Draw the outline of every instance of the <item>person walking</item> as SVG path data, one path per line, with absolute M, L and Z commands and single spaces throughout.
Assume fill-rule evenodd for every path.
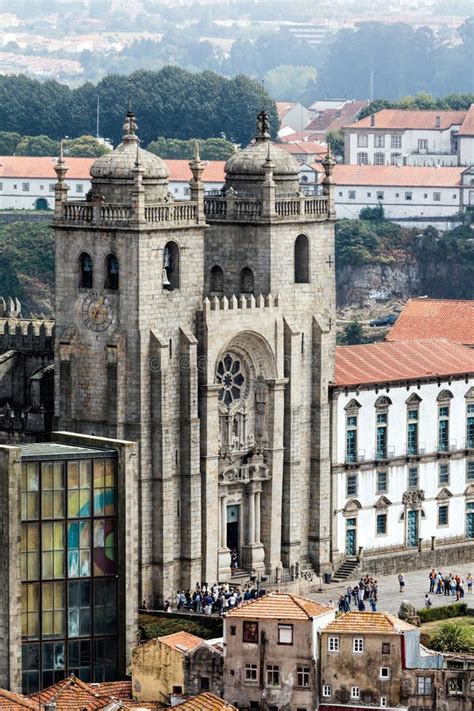
M 473 583 L 473 579 L 471 573 L 468 573 L 466 579 L 468 591 L 468 593 L 472 594 Z
M 404 576 L 403 571 L 401 571 L 398 576 L 399 588 L 399 592 L 402 593 L 404 592 L 405 584 L 405 580 Z

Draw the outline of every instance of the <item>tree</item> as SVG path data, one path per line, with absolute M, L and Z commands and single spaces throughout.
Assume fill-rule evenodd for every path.
M 372 208 L 368 207 L 362 209 L 360 212 L 359 219 L 374 222 L 381 222 L 385 220 L 384 209 L 382 205 L 378 205 Z
M 364 343 L 364 336 L 363 327 L 358 321 L 354 320 L 344 326 L 344 341 L 346 345 L 356 345 Z
M 443 652 L 474 652 L 474 644 L 468 636 L 464 628 L 455 623 L 448 623 L 440 626 L 435 633 L 431 636 L 429 645 L 432 649 Z
M 308 66 L 280 65 L 266 72 L 264 77 L 265 85 L 267 90 L 273 98 L 302 102 L 305 101 L 308 85 L 316 80 L 317 71 L 314 67 Z
M 344 157 L 344 134 L 342 129 L 327 131 L 326 136 L 326 141 L 332 152 L 335 157 L 340 159 Z
M 0 155 L 14 155 L 17 146 L 21 138 L 20 134 L 15 132 L 0 131 Z
M 176 139 L 168 139 L 160 136 L 156 141 L 151 142 L 146 149 L 165 159 L 191 159 L 194 152 L 194 142 L 198 139 L 201 158 L 205 160 L 226 160 L 235 151 L 234 144 L 221 138 L 197 139 L 191 139 L 187 141 Z
M 97 139 L 90 135 L 84 135 L 77 138 L 64 141 L 64 151 L 66 155 L 77 157 L 98 157 L 110 151 L 110 148 L 100 143 Z
M 22 156 L 54 156 L 58 154 L 59 150 L 59 143 L 45 135 L 39 135 L 37 136 L 24 136 L 19 142 L 16 149 L 16 154 Z

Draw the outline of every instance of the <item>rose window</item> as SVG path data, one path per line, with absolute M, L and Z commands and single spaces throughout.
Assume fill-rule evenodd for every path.
M 219 394 L 219 401 L 229 407 L 236 401 L 240 399 L 242 390 L 245 380 L 241 367 L 241 361 L 230 354 L 228 352 L 219 363 L 217 369 L 217 380 L 221 387 Z

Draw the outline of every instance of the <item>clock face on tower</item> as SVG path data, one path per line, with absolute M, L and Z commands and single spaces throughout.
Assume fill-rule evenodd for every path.
M 98 332 L 107 330 L 112 320 L 113 315 L 111 302 L 109 297 L 101 292 L 90 292 L 84 299 L 82 305 L 82 319 L 85 326 L 90 329 Z

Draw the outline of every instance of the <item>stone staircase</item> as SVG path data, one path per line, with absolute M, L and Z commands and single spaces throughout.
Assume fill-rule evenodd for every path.
M 359 567 L 359 560 L 355 557 L 349 557 L 351 558 L 346 558 L 338 568 L 333 577 L 332 580 L 333 583 L 340 583 L 352 578 L 355 570 Z

